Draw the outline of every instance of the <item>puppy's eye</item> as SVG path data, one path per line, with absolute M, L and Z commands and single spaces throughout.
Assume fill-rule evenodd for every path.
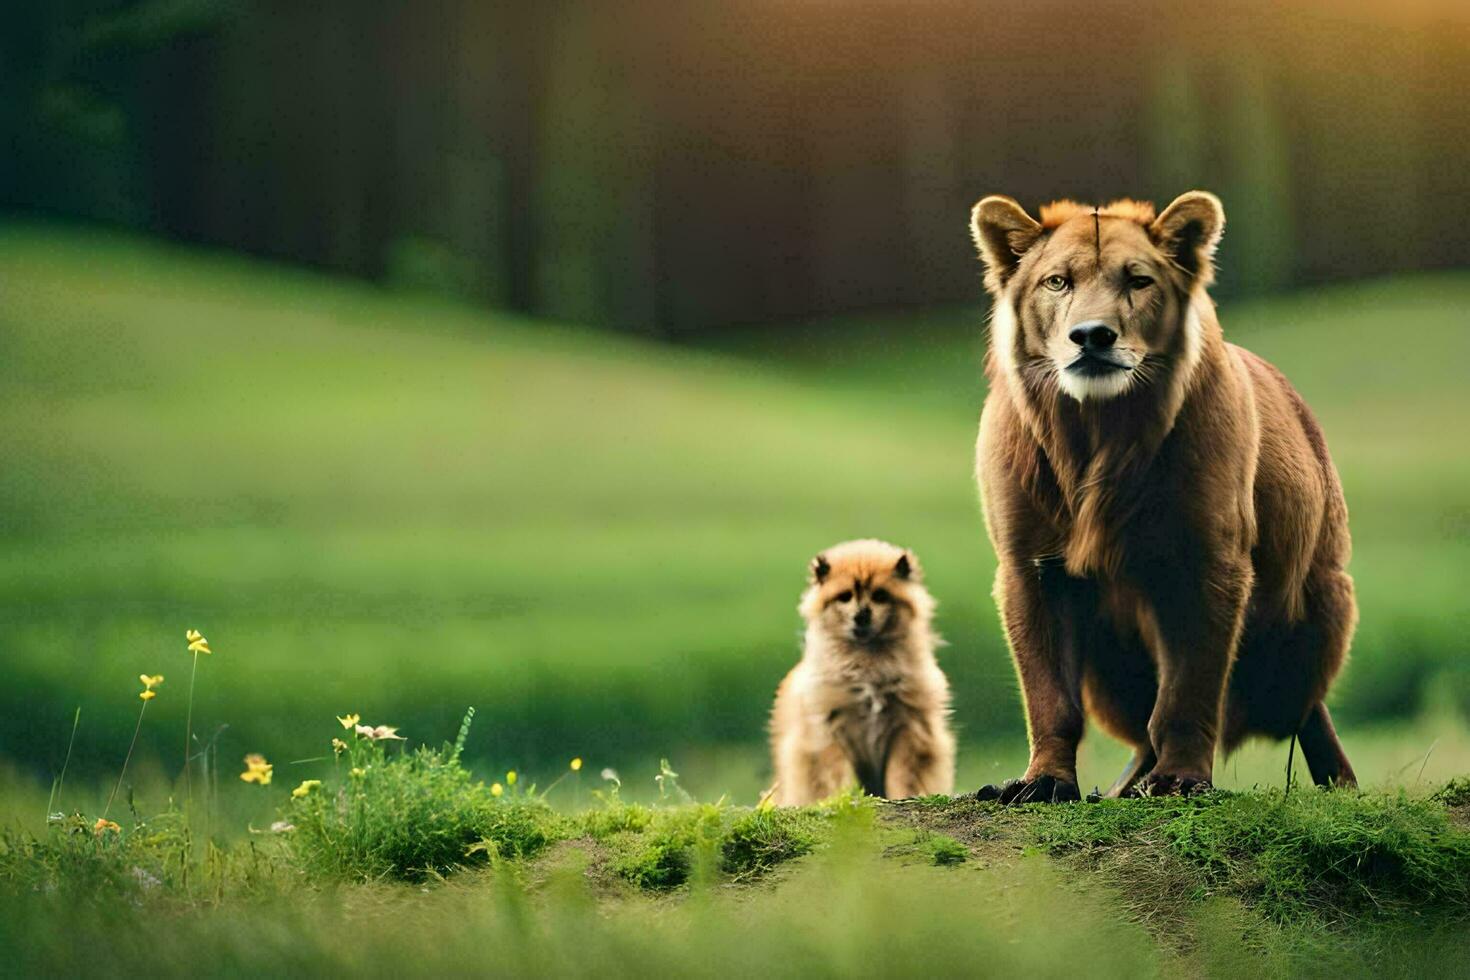
M 850 590 L 845 590 L 837 595 L 835 598 L 836 602 L 845 603 L 851 601 L 853 597 L 853 592 Z
M 1070 286 L 1070 282 L 1067 277 L 1060 275 L 1051 275 L 1042 280 L 1042 284 L 1046 289 L 1057 292 L 1063 291 Z
M 1127 283 L 1128 288 L 1135 291 L 1145 289 L 1152 285 L 1154 281 L 1151 277 L 1140 275 L 1133 275 L 1128 278 Z
M 892 601 L 892 595 L 885 589 L 880 588 L 873 591 L 872 598 L 873 603 L 880 604 L 886 604 Z

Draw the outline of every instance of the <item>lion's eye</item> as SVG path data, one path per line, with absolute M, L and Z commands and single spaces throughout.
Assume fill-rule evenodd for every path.
M 1070 282 L 1065 276 L 1059 275 L 1052 275 L 1045 278 L 1042 282 L 1043 286 L 1052 291 L 1060 291 L 1064 290 L 1070 286 Z
M 892 599 L 891 594 L 885 589 L 879 588 L 874 591 L 872 595 L 872 601 L 877 604 L 884 604 L 889 603 Z
M 1133 275 L 1128 278 L 1127 285 L 1130 290 L 1140 290 L 1145 289 L 1152 285 L 1154 281 L 1151 277 L 1140 275 Z
M 844 603 L 851 601 L 853 597 L 853 592 L 850 590 L 845 590 L 837 595 L 835 598 L 837 602 Z

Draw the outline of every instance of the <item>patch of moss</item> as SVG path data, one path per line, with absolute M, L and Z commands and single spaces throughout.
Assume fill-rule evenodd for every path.
M 1262 794 L 1216 794 L 1194 799 L 1128 800 L 1037 809 L 1030 833 L 1034 842 L 1051 853 L 1099 858 L 1116 851 L 1150 851 L 1175 863 L 1195 883 L 1191 897 L 1221 894 L 1242 898 L 1269 918 L 1281 923 L 1311 912 L 1329 919 L 1433 911 L 1463 916 L 1470 902 L 1470 835 L 1452 825 L 1439 802 L 1405 797 L 1307 791 L 1285 798 L 1279 791 Z M 1180 874 L 1159 874 L 1177 896 Z M 1131 889 L 1147 889 L 1148 881 L 1130 881 Z
M 968 850 L 961 842 L 952 837 L 942 834 L 929 834 L 922 843 L 922 847 L 931 859 L 933 864 L 940 866 L 950 866 L 964 863 L 968 858 Z
M 654 811 L 650 823 L 642 831 L 615 833 L 610 842 L 619 855 L 612 866 L 617 874 L 640 888 L 651 890 L 666 890 L 682 885 L 689 879 L 699 850 L 714 851 L 721 834 L 721 810 L 713 805 L 688 805 L 680 807 Z
M 625 803 L 615 800 L 605 807 L 586 811 L 575 816 L 578 827 L 583 834 L 601 840 L 623 832 L 641 833 L 653 823 L 654 812 L 650 807 Z
M 1470 777 L 1462 777 L 1451 780 L 1434 795 L 1434 799 L 1451 808 L 1458 808 L 1470 806 Z
M 752 876 L 765 872 L 784 862 L 810 853 L 817 845 L 823 818 L 811 809 L 754 809 L 736 818 L 725 833 L 720 847 L 722 871 L 738 877 Z

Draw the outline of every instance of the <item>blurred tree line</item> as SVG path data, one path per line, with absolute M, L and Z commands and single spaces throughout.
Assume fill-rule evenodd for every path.
M 1458 5 L 1377 0 L 1200 6 L 1145 0 L 1120 4 L 735 0 L 719 3 L 571 0 L 526 2 L 359 0 L 60 0 L 11 5 L 0 19 L 0 129 L 12 151 L 0 158 L 0 206 L 103 220 L 388 281 L 462 294 L 494 307 L 662 333 L 876 307 L 972 301 L 981 294 L 967 230 L 968 207 L 986 192 L 1008 192 L 1030 207 L 1058 196 L 1168 198 L 1195 185 L 1220 192 L 1230 215 L 1220 292 L 1238 295 L 1323 280 L 1468 263 L 1470 20 Z

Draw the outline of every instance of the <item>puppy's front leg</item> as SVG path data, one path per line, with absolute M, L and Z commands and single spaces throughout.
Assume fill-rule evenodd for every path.
M 1084 728 L 1080 691 L 1080 630 L 1078 620 L 1084 583 L 1069 577 L 1059 565 L 1003 560 L 998 572 L 995 591 L 1024 697 L 1030 745 L 1030 762 L 1024 776 L 999 786 L 986 786 L 977 793 L 977 798 L 1005 803 L 1060 802 L 1080 799 L 1076 773 L 1076 752 Z
M 886 796 L 890 799 L 906 799 L 935 794 L 948 794 L 953 790 L 955 749 L 953 739 L 941 719 L 911 723 L 896 734 L 890 751 L 886 779 Z

